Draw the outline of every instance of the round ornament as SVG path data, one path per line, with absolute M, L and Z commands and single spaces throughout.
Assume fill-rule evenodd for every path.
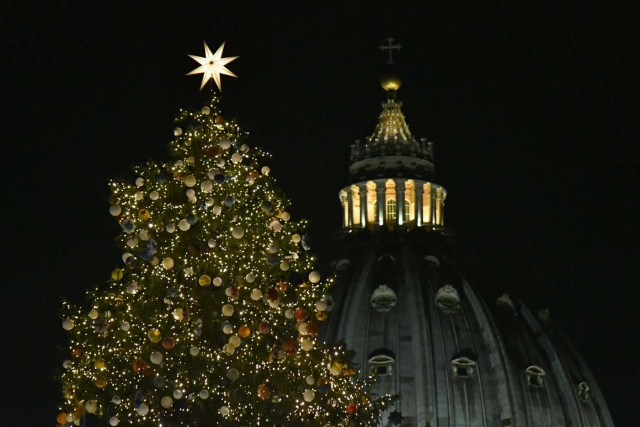
M 213 184 L 209 181 L 203 181 L 201 184 L 201 190 L 206 193 L 207 193 L 211 192 L 213 188 Z
M 311 339 L 307 338 L 303 338 L 301 342 L 301 348 L 305 351 L 311 351 L 314 347 L 314 341 Z
M 231 229 L 232 236 L 237 239 L 239 239 L 243 237 L 244 235 L 244 229 L 240 226 L 236 226 Z
M 208 399 L 209 397 L 209 391 L 205 389 L 204 389 L 199 392 L 199 397 L 204 400 Z
M 176 229 L 176 225 L 173 223 L 169 223 L 165 228 L 168 233 L 174 233 Z
M 191 214 L 187 216 L 186 220 L 189 225 L 193 225 L 197 222 L 197 218 L 195 215 Z
M 249 150 L 249 146 L 246 144 L 242 144 L 240 148 L 240 151 L 243 152 L 247 152 Z
M 212 209 L 213 214 L 216 215 L 220 215 L 222 212 L 222 207 L 220 206 L 214 206 Z
M 223 282 L 221 278 L 219 277 L 215 277 L 212 282 L 214 286 L 218 287 L 222 285 Z
M 126 291 L 127 293 L 133 295 L 137 293 L 139 289 L 136 283 L 132 283 L 128 285 L 127 284 Z
M 320 301 L 316 302 L 316 309 L 320 311 L 324 311 L 328 308 L 328 304 L 326 300 L 318 300 Z
M 239 347 L 241 344 L 241 339 L 238 335 L 234 335 L 229 338 L 229 344 L 233 346 L 235 348 Z
M 191 225 L 186 219 L 181 219 L 178 224 L 178 228 L 182 231 L 186 231 L 190 229 Z
M 262 298 L 262 291 L 259 289 L 256 288 L 252 289 L 250 296 L 252 300 L 256 301 Z
M 192 187 L 196 184 L 196 180 L 195 176 L 191 175 L 187 175 L 183 180 L 184 185 L 188 187 Z
M 273 231 L 276 232 L 280 232 L 282 227 L 282 225 L 279 220 L 274 220 L 269 224 L 269 228 Z
M 295 243 L 299 243 L 301 240 L 301 236 L 299 234 L 296 234 L 292 235 L 292 241 Z
M 124 274 L 124 271 L 121 269 L 117 268 L 112 271 L 111 276 L 112 280 L 117 281 L 122 279 Z
M 136 410 L 137 413 L 142 416 L 146 416 L 148 414 L 149 410 L 149 406 L 145 403 L 141 403 Z
M 182 398 L 183 397 L 183 393 L 182 390 L 178 389 L 175 389 L 173 392 L 173 397 L 178 400 Z
M 192 346 L 189 351 L 190 355 L 192 356 L 196 356 L 200 353 L 200 349 L 196 346 Z
M 122 402 L 121 398 L 117 395 L 112 398 L 112 403 L 114 403 L 116 405 L 120 405 Z
M 269 175 L 270 171 L 270 168 L 267 166 L 263 166 L 261 169 L 261 173 L 264 175 Z
M 162 264 L 163 268 L 164 268 L 167 270 L 171 270 L 174 266 L 174 262 L 172 258 L 168 257 L 164 259 L 163 258 Z
M 291 218 L 290 214 L 289 213 L 285 211 L 286 212 L 283 212 L 281 216 L 282 220 L 286 222 L 290 220 Z
M 150 356 L 150 361 L 155 364 L 159 364 L 162 362 L 162 358 L 163 358 L 161 353 L 157 351 L 153 351 Z
M 168 396 L 165 396 L 161 398 L 160 402 L 161 406 L 165 409 L 167 409 L 171 408 L 173 404 L 173 400 L 172 398 Z
M 239 379 L 240 375 L 240 372 L 235 368 L 230 368 L 227 372 L 227 376 L 230 380 L 235 382 L 235 381 Z
M 263 383 L 263 384 L 258 385 L 257 391 L 258 397 L 262 400 L 267 400 L 271 396 L 271 392 L 269 387 L 268 385 Z
M 61 412 L 57 415 L 56 420 L 59 425 L 66 425 L 67 423 L 67 415 L 65 412 Z
M 228 317 L 232 316 L 234 312 L 234 308 L 233 305 L 229 304 L 225 304 L 222 308 L 222 313 L 223 315 Z
M 156 201 L 159 197 L 159 192 L 154 190 L 149 193 L 149 197 L 152 201 Z
M 230 207 L 228 208 L 232 207 L 235 202 L 235 199 L 231 196 L 227 196 L 224 201 L 225 206 Z
M 118 425 L 120 421 L 118 417 L 117 416 L 113 416 L 109 418 L 109 422 L 110 426 L 114 427 Z
M 139 238 L 144 241 L 148 241 L 150 237 L 148 231 L 143 229 L 139 233 Z M 138 243 L 137 239 L 133 238 L 129 240 L 135 241 L 134 242 L 134 247 Z
M 111 205 L 109 209 L 109 213 L 113 216 L 116 217 L 120 215 L 122 211 L 121 206 L 119 205 Z
M 88 317 L 93 320 L 97 319 L 98 315 L 98 311 L 95 309 L 89 310 Z
M 148 336 L 149 340 L 153 343 L 159 343 L 162 337 L 160 330 L 156 328 L 150 328 L 148 332 Z
M 309 275 L 309 281 L 314 284 L 319 282 L 321 280 L 321 276 L 319 272 L 315 271 L 312 271 Z
M 252 283 L 254 282 L 256 277 L 254 273 L 250 272 L 252 273 L 248 273 L 245 277 L 246 282 L 248 283 Z
M 149 220 L 151 215 L 149 211 L 146 209 L 140 209 L 138 213 L 139 218 L 141 221 L 145 221 Z
M 285 312 L 285 317 L 289 319 L 293 318 L 295 314 L 293 310 L 291 309 L 287 309 Z
M 180 127 L 176 127 L 174 130 L 174 136 L 180 136 L 182 133 L 182 129 Z
M 258 329 L 261 334 L 266 334 L 270 333 L 271 329 L 271 327 L 269 323 L 265 322 L 261 322 Z
M 238 331 L 238 335 L 242 338 L 246 338 L 247 337 L 251 334 L 251 329 L 246 325 L 244 325 L 240 327 Z
M 314 400 L 315 396 L 315 392 L 313 390 L 307 389 L 303 392 L 303 397 L 306 402 L 310 402 Z
M 289 270 L 289 263 L 286 261 L 284 261 L 280 263 L 280 269 L 283 271 L 285 271 Z
M 224 167 L 225 163 L 226 163 L 225 160 L 220 158 L 216 160 L 216 165 L 221 168 Z
M 210 108 L 207 106 L 203 106 L 201 109 L 201 113 L 205 115 L 211 114 L 210 113 Z
M 278 247 L 275 245 L 270 245 L 268 248 L 268 252 L 272 254 L 274 254 L 278 252 Z
M 126 332 L 127 331 L 130 329 L 130 323 L 125 321 L 123 321 L 120 326 L 121 330 Z
M 214 202 L 214 199 L 212 197 L 208 197 L 205 201 L 205 203 L 206 207 L 210 207 L 213 206 Z
M 211 284 L 211 280 L 210 276 L 209 276 L 205 274 L 205 275 L 200 276 L 198 280 L 199 285 L 205 287 L 203 286 L 207 286 Z
M 224 350 L 227 355 L 232 355 L 235 351 L 235 349 L 236 347 L 229 343 L 228 343 L 223 346 Z
M 62 325 L 63 329 L 68 331 L 73 329 L 75 325 L 75 322 L 71 319 L 65 319 L 62 321 Z
M 144 185 L 144 179 L 142 177 L 138 177 L 135 181 L 135 185 L 138 187 L 140 187 Z
M 227 406 L 224 406 L 220 407 L 219 411 L 222 416 L 228 416 L 230 412 L 229 408 Z
M 346 410 L 347 414 L 355 414 L 357 411 L 357 405 L 353 404 L 349 404 L 348 406 L 347 404 Z
M 94 360 L 94 367 L 97 369 L 101 370 L 105 369 L 106 365 L 106 363 L 104 359 L 99 357 Z
M 234 164 L 239 164 L 241 161 L 242 163 L 243 158 L 242 154 L 241 154 L 237 152 L 231 156 L 231 159 Z
M 195 196 L 195 190 L 194 190 L 190 188 L 185 193 L 188 199 L 193 199 Z
M 170 350 L 174 348 L 175 344 L 174 339 L 171 337 L 165 337 L 162 341 L 162 345 L 165 350 Z
M 229 139 L 225 138 L 220 141 L 218 145 L 222 148 L 226 150 L 227 149 L 231 146 L 231 142 Z
M 144 194 L 141 192 L 139 191 L 134 194 L 134 199 L 137 201 L 143 200 L 144 198 Z
M 85 408 L 88 413 L 93 414 L 97 411 L 97 402 L 94 400 L 89 400 L 85 402 Z
M 313 385 L 315 382 L 315 378 L 311 375 L 310 375 L 305 378 L 305 382 L 309 385 Z
M 96 387 L 100 389 L 106 387 L 107 383 L 107 379 L 104 377 L 101 376 L 96 378 L 95 383 Z
M 224 323 L 222 328 L 223 332 L 224 333 L 228 335 L 232 333 L 233 333 L 233 327 L 229 322 L 225 322 L 227 323 Z

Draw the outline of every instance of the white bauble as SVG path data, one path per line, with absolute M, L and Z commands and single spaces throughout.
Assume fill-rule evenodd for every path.
M 167 409 L 171 408 L 173 404 L 173 400 L 172 398 L 168 396 L 164 396 L 163 398 L 162 396 L 160 403 L 163 408 Z
M 213 184 L 209 181 L 203 181 L 201 184 L 201 190 L 206 193 L 207 193 L 211 192 L 213 188 Z
M 237 239 L 239 239 L 243 237 L 244 235 L 244 229 L 240 226 L 236 226 L 231 229 L 232 236 Z
M 140 187 L 144 185 L 144 179 L 140 177 L 138 177 L 135 181 L 135 185 L 138 187 Z
M 124 332 L 129 331 L 130 327 L 130 326 L 129 322 L 125 321 L 123 321 L 120 326 L 121 330 L 126 331 Z
M 314 343 L 313 339 L 305 338 L 303 338 L 301 342 L 301 348 L 305 351 L 309 351 L 313 349 L 314 347 Z
M 153 351 L 150 356 L 150 361 L 155 364 L 160 364 L 162 361 L 163 357 L 161 353 L 157 351 Z
M 144 241 L 150 240 L 149 239 L 150 237 L 148 231 L 143 229 L 139 231 L 139 238 Z M 137 245 L 137 241 L 136 239 L 136 243 Z
M 178 228 L 182 231 L 186 231 L 190 229 L 191 225 L 188 223 L 186 219 L 181 219 L 178 224 Z
M 184 185 L 188 187 L 192 187 L 196 184 L 196 180 L 195 176 L 191 175 L 187 175 L 183 180 Z
M 239 336 L 238 335 L 234 335 L 229 338 L 229 344 L 236 348 L 240 346 L 241 342 L 241 340 Z
M 141 192 L 136 192 L 134 195 L 134 199 L 137 201 L 143 200 L 144 196 L 145 195 Z
M 292 241 L 295 243 L 299 243 L 301 240 L 301 236 L 298 234 L 293 234 L 292 237 Z
M 282 219 L 286 222 L 290 220 L 291 218 L 291 217 L 290 213 L 286 212 L 283 212 L 281 216 Z
M 220 407 L 219 411 L 221 415 L 225 416 L 229 415 L 230 411 L 228 407 L 227 406 L 223 406 L 221 407 Z
M 204 389 L 199 392 L 199 397 L 204 400 L 208 399 L 209 397 L 209 391 L 205 389 Z
M 220 215 L 222 212 L 222 207 L 220 206 L 214 206 L 212 209 L 213 214 L 216 215 Z
M 133 248 L 138 245 L 138 239 L 134 237 L 135 238 L 132 238 L 128 239 L 126 243 L 128 247 Z M 141 232 L 141 234 L 143 230 L 144 231 L 143 229 Z
M 254 282 L 256 277 L 254 273 L 250 272 L 245 276 L 245 280 L 249 283 L 253 283 Z
M 184 310 L 181 308 L 176 308 L 172 313 L 173 316 L 175 320 L 183 320 L 184 316 Z
M 209 239 L 207 243 L 210 248 L 215 248 L 217 243 L 218 242 L 214 239 Z
M 137 293 L 139 289 L 136 283 L 132 283 L 128 285 L 127 284 L 126 291 L 127 293 L 133 295 Z
M 110 416 L 109 422 L 110 426 L 114 427 L 118 425 L 120 421 L 118 417 L 116 416 L 112 416 L 111 418 Z
M 179 400 L 180 399 L 183 397 L 183 393 L 182 390 L 178 389 L 175 389 L 173 392 L 173 396 L 174 398 Z
M 225 138 L 226 139 L 221 140 L 218 145 L 222 148 L 226 150 L 227 149 L 231 146 L 231 142 L 230 140 Z
M 269 175 L 270 171 L 270 168 L 267 166 L 263 166 L 261 169 L 262 174 L 267 175 Z
M 229 324 L 227 324 L 222 327 L 223 333 L 224 333 L 228 335 L 232 333 L 233 333 L 233 326 Z
M 93 320 L 97 319 L 98 315 L 98 311 L 95 309 L 91 309 L 88 314 L 89 318 L 91 318 Z
M 174 130 L 174 136 L 180 136 L 182 133 L 182 129 L 180 127 L 176 127 Z
M 315 271 L 312 271 L 309 275 L 308 277 L 310 282 L 313 283 L 317 283 L 321 280 L 321 276 L 319 272 Z
M 249 150 L 249 146 L 246 144 L 242 144 L 240 148 L 240 151 L 243 152 L 247 152 Z
M 253 289 L 252 290 L 250 296 L 252 300 L 256 301 L 262 298 L 262 293 L 260 289 L 255 288 Z
M 136 410 L 137 413 L 142 416 L 146 416 L 148 414 L 149 410 L 149 406 L 145 403 L 141 403 Z
M 221 278 L 219 277 L 215 277 L 212 281 L 213 285 L 217 287 L 221 286 L 223 282 Z
M 128 252 L 124 252 L 126 253 L 123 253 L 121 258 L 124 263 L 126 263 L 128 258 L 133 256 L 133 254 Z
M 226 164 L 224 163 L 226 163 L 224 159 L 220 159 L 216 160 L 216 165 L 221 168 Z
M 287 271 L 289 268 L 290 267 L 288 262 L 286 261 L 282 261 L 280 265 L 280 269 L 283 271 Z
M 328 304 L 327 301 L 323 300 L 318 300 L 320 301 L 316 302 L 316 309 L 319 311 L 324 311 L 328 308 Z
M 75 325 L 75 322 L 71 319 L 65 319 L 62 321 L 62 325 L 63 329 L 68 331 L 73 329 Z
M 234 312 L 234 308 L 233 305 L 229 304 L 225 304 L 222 308 L 222 313 L 223 315 L 228 317 L 232 316 Z
M 196 356 L 200 353 L 200 349 L 196 346 L 192 346 L 189 351 L 190 355 L 192 356 Z
M 242 154 L 235 152 L 231 157 L 231 159 L 234 164 L 238 164 L 238 163 L 242 162 L 243 157 Z
M 311 390 L 308 389 L 303 392 L 303 397 L 306 402 L 310 402 L 314 400 L 315 396 L 315 392 L 312 390 Z
M 210 108 L 207 106 L 203 106 L 201 109 L 201 113 L 206 115 L 210 114 Z
M 149 198 L 153 201 L 157 200 L 159 198 L 159 194 L 158 191 L 154 191 L 156 190 L 152 191 L 151 191 L 149 195 Z
M 166 270 L 171 270 L 174 266 L 174 262 L 172 258 L 168 257 L 164 259 L 163 258 L 162 265 Z
M 97 410 L 97 402 L 94 400 L 87 400 L 85 404 L 85 408 L 88 413 L 94 414 Z
M 310 375 L 306 377 L 305 380 L 308 385 L 313 385 L 315 382 L 315 378 L 311 375 Z
M 185 193 L 188 199 L 192 199 L 195 198 L 195 190 L 194 190 L 190 188 Z
M 268 252 L 270 253 L 274 253 L 278 252 L 278 247 L 275 245 L 270 245 L 268 248 Z
M 109 208 L 109 212 L 112 216 L 116 217 L 120 215 L 122 211 L 122 210 L 120 205 L 111 205 Z
M 292 309 L 287 309 L 285 312 L 285 317 L 289 319 L 293 318 L 295 314 L 294 310 Z
M 227 376 L 230 380 L 235 382 L 240 376 L 240 372 L 235 368 L 230 368 L 227 372 Z
M 175 232 L 176 228 L 176 225 L 173 223 L 169 223 L 165 228 L 168 233 L 172 233 Z

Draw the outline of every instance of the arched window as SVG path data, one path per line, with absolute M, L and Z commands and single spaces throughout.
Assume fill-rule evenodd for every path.
M 409 201 L 405 199 L 404 204 L 404 213 L 403 211 L 404 217 L 404 222 L 407 223 L 410 221 L 410 203 Z
M 451 365 L 452 373 L 455 378 L 466 379 L 475 376 L 476 366 L 476 362 L 472 358 L 464 356 L 460 356 L 451 360 Z
M 535 388 L 540 388 L 544 386 L 544 377 L 546 373 L 540 366 L 532 365 L 527 368 L 525 372 L 527 379 L 528 384 Z
M 390 222 L 394 222 L 396 218 L 396 201 L 393 199 L 388 199 L 386 203 L 386 221 Z
M 369 369 L 372 374 L 379 376 L 387 376 L 392 374 L 393 370 L 393 366 L 395 361 L 395 357 L 394 353 L 390 350 L 385 348 L 375 350 L 369 354 Z

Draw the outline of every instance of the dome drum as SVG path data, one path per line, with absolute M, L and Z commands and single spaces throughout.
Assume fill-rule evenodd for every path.
M 345 187 L 340 191 L 339 196 L 342 206 L 342 218 L 343 229 L 350 229 L 386 227 L 390 229 L 420 227 L 439 227 L 444 225 L 444 208 L 447 192 L 442 186 L 428 182 L 419 180 L 395 178 L 361 182 Z M 403 203 L 397 202 L 403 199 Z

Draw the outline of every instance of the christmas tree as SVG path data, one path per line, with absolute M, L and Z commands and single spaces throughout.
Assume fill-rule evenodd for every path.
M 328 290 L 332 280 L 320 280 L 305 234 L 306 221 L 293 221 L 287 210 L 287 202 L 277 188 L 269 171 L 267 153 L 244 144 L 245 136 L 236 123 L 221 116 L 218 98 L 212 90 L 207 104 L 197 111 L 180 110 L 170 149 L 170 162 L 150 162 L 135 168 L 135 182 L 112 180 L 109 210 L 123 231 L 116 240 L 123 250 L 122 264 L 113 270 L 105 287 L 89 292 L 90 307 L 79 308 L 64 302 L 62 327 L 70 333 L 69 354 L 61 377 L 64 401 L 57 419 L 59 425 L 82 425 L 92 413 L 105 425 L 175 426 L 254 425 L 320 426 L 374 425 L 389 398 L 372 401 L 367 394 L 369 382 L 358 379 L 348 351 L 343 345 L 331 346 L 316 340 L 318 325 L 332 308 Z M 221 58 L 222 46 L 213 56 L 205 44 L 206 57 L 202 59 L 203 84 L 211 78 L 219 85 L 219 74 L 232 74 L 223 66 L 233 58 Z

